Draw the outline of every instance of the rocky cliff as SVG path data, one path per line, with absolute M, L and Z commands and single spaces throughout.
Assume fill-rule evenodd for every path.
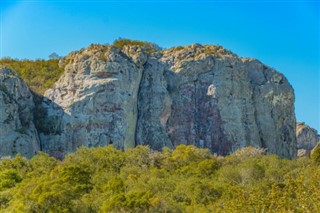
M 23 81 L 12 71 L 4 67 L 0 67 L 0 157 L 13 156 L 20 153 L 28 157 L 33 156 L 40 148 L 40 144 L 37 131 L 33 122 L 33 110 L 35 106 L 34 104 L 33 97 L 31 93 Z
M 195 45 L 173 48 L 162 51 L 152 51 L 142 46 L 129 45 L 121 48 L 105 45 L 92 45 L 85 49 L 71 53 L 59 62 L 65 67 L 65 72 L 52 89 L 47 90 L 42 104 L 43 122 L 39 133 L 42 150 L 58 157 L 73 151 L 80 146 L 103 146 L 111 144 L 120 149 L 125 149 L 142 143 L 158 150 L 165 146 L 172 147 L 181 144 L 190 144 L 208 148 L 214 153 L 225 155 L 241 147 L 250 146 L 267 148 L 267 152 L 290 158 L 296 157 L 294 98 L 293 89 L 282 74 L 254 59 L 241 58 L 220 46 Z
M 304 123 L 298 122 L 296 128 L 296 136 L 297 142 L 298 156 L 301 157 L 310 155 L 311 150 L 318 144 L 316 143 L 320 143 L 320 136 L 316 130 L 310 127 Z

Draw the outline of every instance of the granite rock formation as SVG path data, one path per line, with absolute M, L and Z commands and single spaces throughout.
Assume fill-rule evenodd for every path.
M 40 145 L 37 131 L 33 122 L 33 112 L 34 106 L 33 96 L 25 84 L 23 80 L 18 77 L 12 70 L 4 67 L 0 67 L 0 157 L 13 156 L 20 153 L 28 157 L 33 156 L 40 149 Z
M 268 152 L 291 158 L 296 156 L 294 100 L 293 90 L 285 77 L 271 68 L 254 59 L 240 58 L 231 52 L 219 46 L 193 44 L 186 47 L 180 47 L 151 53 L 138 46 L 125 46 L 121 49 L 106 45 L 92 45 L 86 49 L 72 53 L 61 60 L 61 64 L 66 64 L 64 74 L 56 84 L 54 88 L 46 91 L 43 106 L 47 111 L 48 126 L 53 130 L 40 134 L 43 150 L 57 156 L 73 151 L 80 146 L 103 146 L 111 144 L 120 149 L 125 149 L 140 144 L 148 145 L 154 149 L 160 150 L 164 146 L 173 147 L 180 144 L 190 144 L 210 149 L 214 153 L 225 155 L 241 147 L 250 146 L 267 148 Z
M 80 146 L 95 147 L 111 144 L 120 149 L 126 149 L 140 144 L 147 145 L 154 149 L 159 150 L 165 146 L 172 148 L 180 144 L 188 144 L 209 149 L 213 153 L 225 155 L 242 147 L 250 146 L 266 149 L 268 153 L 273 153 L 285 158 L 294 158 L 296 154 L 294 99 L 294 92 L 287 80 L 282 74 L 254 59 L 241 58 L 220 46 L 194 44 L 184 47 L 178 47 L 160 51 L 154 51 L 143 46 L 126 45 L 121 48 L 108 45 L 92 45 L 85 49 L 71 53 L 60 60 L 60 65 L 65 67 L 65 72 L 52 89 L 47 90 L 40 105 L 37 105 L 36 120 L 42 151 L 61 158 L 67 153 L 75 150 Z M 4 108 L 15 111 L 9 113 L 13 114 L 15 127 L 5 128 L 15 130 L 25 125 L 28 134 L 15 134 L 20 137 L 28 138 L 22 144 L 31 146 L 17 151 L 29 156 L 37 150 L 37 134 L 30 116 L 27 122 L 20 122 L 30 113 L 20 113 L 19 110 L 33 111 L 32 97 L 20 79 L 16 78 L 23 91 L 13 91 L 9 94 L 24 94 L 24 97 L 15 97 L 12 104 L 6 105 L 4 100 L 0 101 Z M 4 144 L 10 144 L 14 140 L 9 141 L 0 141 Z M 15 153 L 4 152 L 0 155 L 10 155 Z M 7 95 L 1 89 L 3 98 Z M 22 104 L 29 107 L 20 108 Z M 21 99 L 29 103 L 23 103 Z
M 145 63 L 147 59 L 147 55 L 137 48 L 127 48 L 128 54 L 123 53 L 117 48 L 110 46 L 92 46 L 80 52 L 70 54 L 66 59 L 65 73 L 56 84 L 55 88 L 46 91 L 45 95 L 48 99 L 44 101 L 43 105 L 47 109 L 49 121 L 53 121 L 49 126 L 55 130 L 46 134 L 40 133 L 41 141 L 44 141 L 43 146 L 43 150 L 55 156 L 62 156 L 66 153 L 74 150 L 78 147 L 83 145 L 89 147 L 104 146 L 112 143 L 116 148 L 124 149 L 135 146 L 135 132 L 137 120 L 137 99 L 140 82 Z
M 316 143 L 320 143 L 320 136 L 316 130 L 310 127 L 304 123 L 298 122 L 296 128 L 296 137 L 297 141 L 298 157 L 309 156 L 311 152 L 311 150 L 318 144 Z

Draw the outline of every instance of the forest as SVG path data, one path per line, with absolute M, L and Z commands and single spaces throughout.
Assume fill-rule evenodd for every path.
M 213 155 L 208 150 L 185 145 L 179 145 L 173 151 L 165 147 L 162 152 L 153 151 L 148 146 L 141 146 L 123 151 L 115 149 L 111 146 L 94 148 L 81 147 L 74 153 L 70 153 L 62 160 L 58 160 L 43 153 L 39 153 L 31 159 L 27 159 L 20 155 L 13 158 L 2 158 L 0 162 L 0 212 L 137 212 L 266 212 L 320 212 L 320 152 L 318 148 L 309 158 L 300 158 L 293 160 L 281 159 L 275 155 L 266 154 L 265 150 L 249 147 L 241 149 L 225 157 Z

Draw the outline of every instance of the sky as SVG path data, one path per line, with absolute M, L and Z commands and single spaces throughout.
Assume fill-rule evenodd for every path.
M 153 42 L 164 48 L 195 43 L 206 44 L 219 44 L 242 57 L 255 58 L 283 73 L 288 79 L 295 91 L 296 100 L 295 105 L 297 121 L 302 121 L 320 131 L 320 32 L 320 5 L 319 0 L 313 1 L 289 0 L 264 0 L 260 1 L 248 0 L 229 0 L 225 1 L 215 0 L 171 0 L 162 0 L 76 1 L 46 0 L 16 1 L 1 0 L 0 57 L 8 57 L 22 59 L 47 59 L 50 54 L 55 52 L 62 56 L 66 55 L 70 52 L 87 46 L 92 43 L 110 44 L 117 38 L 127 38 Z

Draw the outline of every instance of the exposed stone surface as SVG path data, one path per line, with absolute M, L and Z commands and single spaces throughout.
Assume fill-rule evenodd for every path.
M 178 51 L 173 49 L 166 51 L 161 59 L 167 66 L 166 79 L 168 83 L 168 91 L 172 100 L 171 113 L 169 117 L 167 127 L 169 137 L 174 145 L 182 143 L 195 145 L 208 148 L 213 152 L 225 155 L 241 147 L 250 146 L 267 148 L 269 153 L 275 153 L 283 157 L 295 156 L 295 133 L 294 96 L 292 88 L 283 75 L 253 59 L 242 59 L 228 51 L 218 46 L 211 46 L 191 45 Z
M 167 90 L 168 85 L 166 80 L 164 76 L 165 69 L 164 65 L 154 58 L 149 58 L 144 70 L 140 86 L 138 98 L 138 118 L 136 136 L 136 143 L 139 144 L 148 145 L 154 149 L 161 150 L 162 147 L 166 146 L 172 148 L 173 146 L 168 134 L 167 129 L 167 123 L 170 116 L 171 112 L 172 101 Z
M 165 146 L 172 147 L 182 144 L 190 144 L 210 149 L 213 153 L 225 155 L 242 147 L 253 146 L 284 157 L 292 158 L 296 156 L 294 97 L 293 89 L 283 75 L 254 59 L 241 58 L 219 46 L 193 44 L 189 46 L 173 48 L 152 53 L 140 46 L 124 46 L 121 50 L 115 47 L 106 45 L 92 45 L 85 49 L 71 53 L 59 61 L 65 68 L 65 72 L 52 89 L 46 91 L 45 96 L 37 116 L 37 125 L 41 142 L 41 149 L 57 157 L 61 157 L 82 145 L 92 147 L 113 144 L 116 148 L 125 149 L 140 144 L 148 145 L 152 148 L 159 150 Z
M 318 144 L 316 143 L 320 143 L 320 137 L 315 129 L 314 129 L 310 127 L 304 123 L 298 122 L 296 128 L 297 147 L 298 151 L 298 157 L 310 156 L 311 150 Z
M 109 46 L 96 45 L 81 51 L 70 54 L 65 60 L 70 62 L 65 66 L 65 73 L 56 84 L 55 88 L 46 91 L 45 96 L 49 99 L 44 102 L 44 106 L 48 111 L 48 121 L 56 121 L 50 125 L 54 131 L 47 133 L 41 133 L 40 137 L 43 142 L 43 150 L 55 156 L 60 156 L 74 150 L 81 145 L 88 146 L 103 146 L 111 144 L 118 148 L 124 149 L 135 146 L 135 132 L 137 120 L 137 99 L 139 86 L 143 70 L 143 64 L 147 61 L 147 56 L 138 48 L 133 47 L 122 50 L 127 53 L 127 55 L 116 48 Z
M 32 156 L 40 149 L 38 135 L 33 122 L 33 111 L 34 107 L 33 96 L 25 84 L 14 72 L 9 69 L 4 67 L 0 67 L 0 157 L 13 156 L 20 153 L 28 157 Z
M 225 155 L 241 147 L 250 146 L 267 148 L 267 152 L 277 154 L 283 157 L 296 157 L 294 101 L 293 89 L 283 75 L 253 59 L 243 59 L 219 46 L 204 46 L 195 44 L 185 47 L 175 48 L 151 54 L 136 46 L 126 46 L 121 50 L 111 46 L 95 45 L 83 50 L 72 53 L 61 61 L 67 63 L 65 73 L 56 84 L 55 88 L 47 91 L 45 95 L 48 99 L 43 103 L 48 111 L 51 132 L 41 133 L 41 141 L 43 141 L 43 150 L 54 155 L 62 155 L 73 150 L 82 145 L 89 146 L 102 146 L 110 144 L 123 149 L 140 144 L 145 144 L 159 150 L 164 146 L 172 147 L 181 144 L 191 144 L 201 147 L 209 148 L 212 152 Z

